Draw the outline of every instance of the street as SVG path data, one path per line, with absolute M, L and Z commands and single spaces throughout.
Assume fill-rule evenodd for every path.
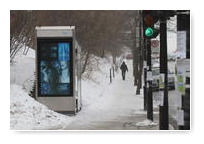
M 175 90 L 169 90 L 168 93 L 169 109 L 169 120 L 170 124 L 174 126 L 176 129 L 177 127 L 177 120 L 178 112 L 178 108 L 181 104 L 181 94 L 178 92 L 177 87 L 177 79 L 175 75 L 175 78 Z M 175 73 L 175 61 L 169 61 L 168 63 L 168 67 L 170 71 L 174 72 L 174 75 Z M 153 94 L 154 104 L 155 106 L 153 107 L 157 107 L 157 100 L 159 97 L 159 91 L 154 91 Z

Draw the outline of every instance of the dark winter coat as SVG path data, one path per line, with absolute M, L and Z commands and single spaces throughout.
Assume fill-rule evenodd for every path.
M 124 72 L 128 71 L 127 65 L 125 63 L 124 61 L 120 67 L 121 71 Z

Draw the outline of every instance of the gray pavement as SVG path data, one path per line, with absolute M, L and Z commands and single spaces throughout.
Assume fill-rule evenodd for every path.
M 159 113 L 157 108 L 155 109 L 154 110 L 154 120 L 153 122 L 157 125 L 136 125 L 140 122 L 147 120 L 147 116 L 145 111 L 141 111 L 140 113 L 131 115 L 133 116 L 128 115 L 124 116 L 118 116 L 118 117 L 113 119 L 109 119 L 106 121 L 91 121 L 85 124 L 82 121 L 82 123 L 79 121 L 75 121 L 67 126 L 65 129 L 66 130 L 117 130 L 128 130 L 132 131 L 137 130 L 159 130 Z M 169 125 L 169 130 L 174 130 L 173 126 L 171 125 Z

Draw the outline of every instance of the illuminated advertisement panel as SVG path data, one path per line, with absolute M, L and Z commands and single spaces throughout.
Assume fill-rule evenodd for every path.
M 70 38 L 69 40 L 65 39 L 38 39 L 37 46 L 38 44 L 38 95 L 41 96 L 73 96 L 73 91 L 72 82 L 73 84 L 72 75 L 72 41 Z

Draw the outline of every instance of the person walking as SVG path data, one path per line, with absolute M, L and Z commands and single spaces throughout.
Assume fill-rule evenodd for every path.
M 128 73 L 128 68 L 124 61 L 123 61 L 122 65 L 120 67 L 122 74 L 122 79 L 125 80 L 125 75 L 127 70 Z

